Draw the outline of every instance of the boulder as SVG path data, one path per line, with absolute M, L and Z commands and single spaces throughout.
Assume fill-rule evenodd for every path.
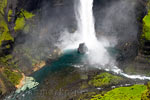
M 80 43 L 78 49 L 78 53 L 83 54 L 85 54 L 88 50 L 87 45 L 86 47 L 85 43 Z

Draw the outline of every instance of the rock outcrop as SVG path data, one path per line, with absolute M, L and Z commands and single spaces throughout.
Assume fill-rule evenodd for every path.
M 87 45 L 86 47 L 85 43 L 80 43 L 78 49 L 78 53 L 83 54 L 85 54 L 88 50 Z

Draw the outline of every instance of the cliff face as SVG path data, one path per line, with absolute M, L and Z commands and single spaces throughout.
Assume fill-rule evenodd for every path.
M 13 49 L 15 41 L 16 37 L 17 39 L 18 33 L 19 31 L 23 30 L 26 25 L 26 21 L 27 21 L 33 17 L 34 15 L 31 13 L 22 8 L 18 8 L 17 3 L 18 5 L 18 1 L 16 0 L 1 0 L 0 3 L 0 87 L 0 94 L 2 95 L 8 92 L 12 92 L 10 91 L 13 90 L 15 86 L 16 85 L 20 82 L 19 81 L 22 77 L 21 72 L 19 69 L 19 67 L 13 55 L 12 54 Z
M 44 36 L 44 33 L 49 34 L 47 28 L 43 28 L 46 26 L 41 27 L 44 21 L 42 21 L 46 15 L 41 16 L 44 9 L 49 9 L 49 6 L 44 6 L 46 1 L 47 5 L 50 5 L 51 8 L 55 8 L 60 9 L 61 6 L 63 6 L 64 0 L 11 0 L 0 0 L 0 95 L 3 95 L 14 90 L 16 85 L 18 85 L 23 76 L 22 77 L 22 73 L 24 73 L 28 75 L 44 66 L 47 59 L 52 59 L 55 57 L 57 57 L 60 52 L 60 50 L 51 46 L 49 40 L 52 40 L 47 37 L 48 41 L 47 42 L 46 37 L 49 35 Z M 36 32 L 32 31 L 34 30 L 38 30 Z M 66 4 L 69 1 L 65 1 Z M 39 10 L 42 9 L 42 11 Z M 39 40 L 38 42 L 36 41 Z
M 147 1 L 146 4 L 147 5 L 146 8 L 146 12 L 145 17 L 144 15 L 142 22 L 143 22 L 142 26 L 143 24 L 142 33 L 140 39 L 141 42 L 140 51 L 141 56 L 145 58 L 148 58 L 148 62 L 149 62 L 150 52 L 150 1 Z

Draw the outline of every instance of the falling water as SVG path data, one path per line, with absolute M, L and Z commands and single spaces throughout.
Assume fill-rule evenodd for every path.
M 81 43 L 85 43 L 89 50 L 89 55 L 90 63 L 105 65 L 106 64 L 109 62 L 109 56 L 104 46 L 104 43 L 103 43 L 99 41 L 98 40 L 96 36 L 95 28 L 95 24 L 93 14 L 93 0 L 79 0 L 78 5 L 76 12 L 76 18 L 78 22 L 78 31 L 74 34 L 79 34 L 81 38 L 78 38 L 80 42 Z M 76 43 L 78 43 L 77 41 Z
M 89 48 L 90 48 L 96 44 L 97 43 L 98 43 L 95 32 L 94 21 L 92 7 L 93 9 L 93 0 L 80 0 L 79 2 L 79 6 L 76 14 L 77 14 L 78 23 L 78 27 L 79 31 L 81 34 L 82 40 L 88 47 Z

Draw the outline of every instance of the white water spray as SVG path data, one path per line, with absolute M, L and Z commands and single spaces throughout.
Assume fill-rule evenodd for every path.
M 89 51 L 89 58 L 90 63 L 97 64 L 105 65 L 105 64 L 109 63 L 109 58 L 110 58 L 105 48 L 103 47 L 107 45 L 104 45 L 104 42 L 102 42 L 98 41 L 97 36 L 96 38 L 95 26 L 93 14 L 93 0 L 79 0 L 78 9 L 76 13 L 76 17 L 78 22 L 78 33 L 77 31 L 78 35 L 80 33 L 81 38 L 81 42 L 86 43 L 84 44 L 88 47 Z M 106 44 L 106 41 L 105 42 Z
M 95 30 L 94 21 L 92 7 L 93 9 L 93 0 L 79 0 L 79 4 L 78 9 L 76 13 L 77 18 L 78 22 L 78 30 L 81 34 L 82 40 L 87 46 L 89 48 L 91 48 L 97 44 L 98 44 L 97 38 L 96 37 Z
M 150 80 L 150 77 L 143 76 L 139 75 L 129 75 L 123 72 L 122 70 L 115 66 L 113 61 L 112 60 L 112 59 L 107 52 L 108 51 L 104 48 L 109 46 L 109 42 L 107 40 L 103 41 L 99 41 L 96 36 L 94 20 L 93 13 L 93 0 L 75 0 L 79 2 L 76 8 L 75 6 L 76 18 L 78 22 L 78 29 L 74 34 L 70 34 L 67 32 L 65 32 L 65 35 L 63 34 L 60 39 L 62 43 L 61 45 L 63 49 L 71 49 L 78 48 L 79 44 L 81 43 L 85 43 L 89 50 L 89 55 L 88 53 L 89 61 L 90 63 L 96 65 L 94 64 L 98 65 L 99 70 L 100 69 L 103 69 L 107 71 L 111 71 L 117 74 L 119 74 L 128 78 L 135 79 L 139 79 L 143 80 L 146 79 Z M 106 68 L 102 65 L 106 65 L 107 64 L 112 66 L 108 68 Z M 99 67 L 100 66 L 102 67 Z

